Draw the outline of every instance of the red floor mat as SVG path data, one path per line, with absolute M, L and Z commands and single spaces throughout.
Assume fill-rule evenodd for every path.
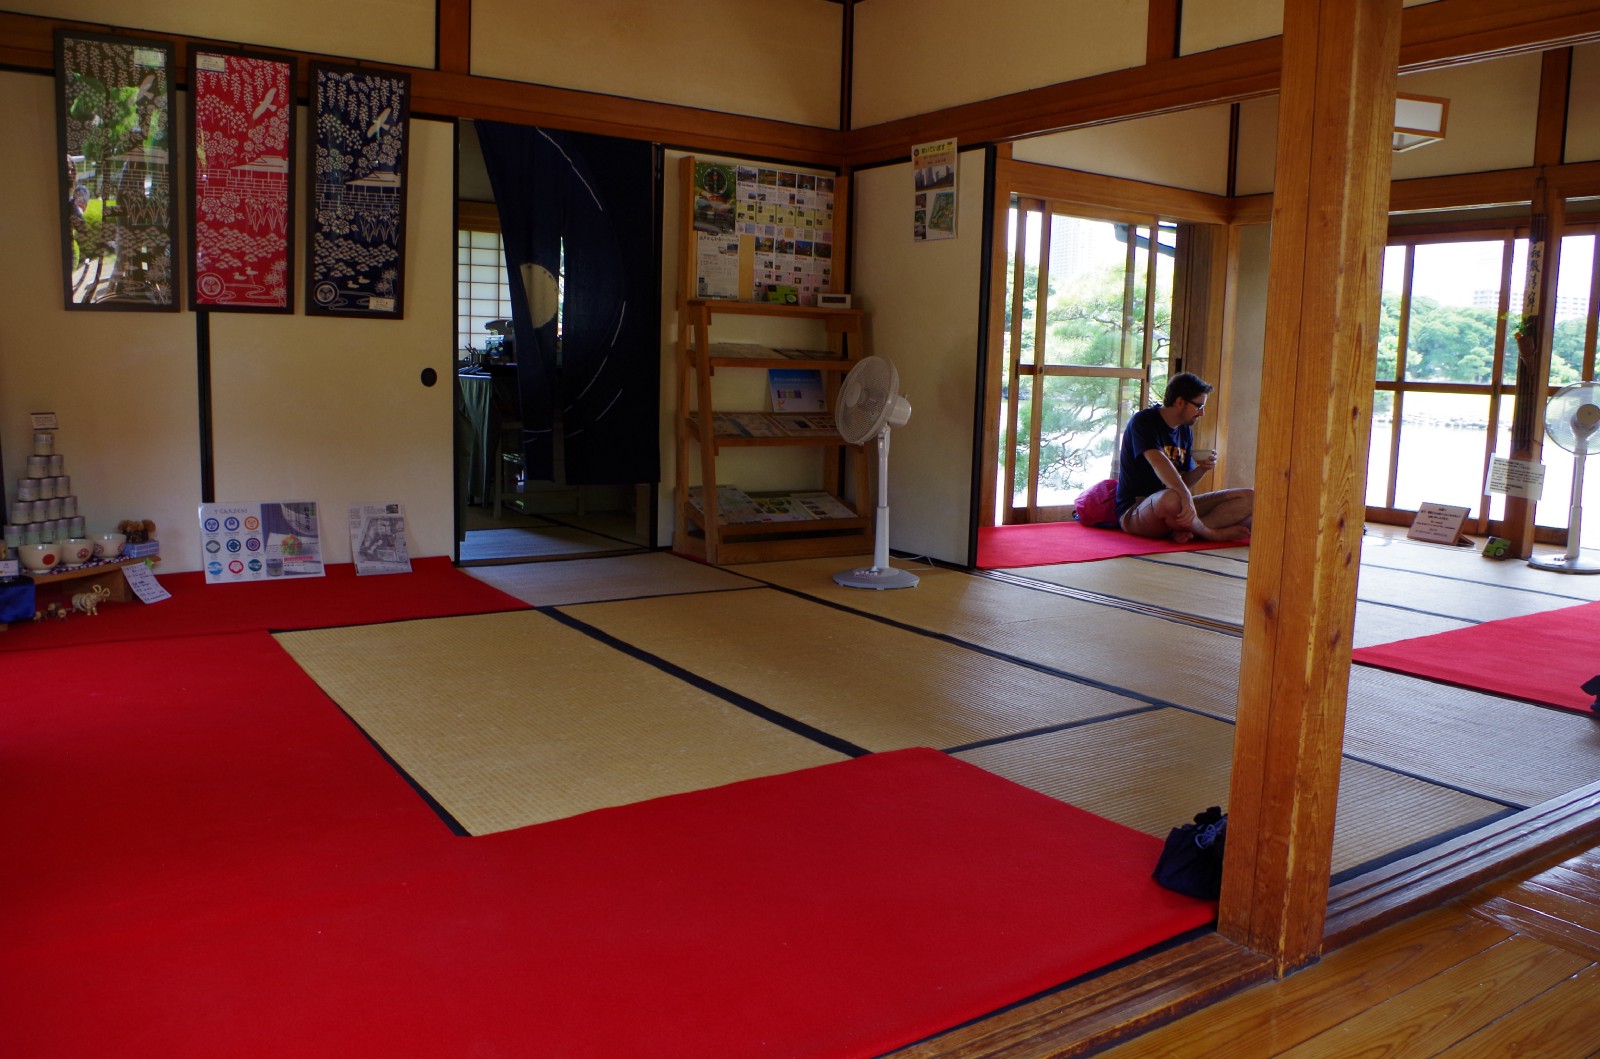
M 1208 550 L 1247 546 L 1248 542 L 1219 542 L 1195 541 L 1184 544 L 1135 536 L 1119 530 L 1091 527 L 1070 521 L 987 527 L 979 527 L 977 569 L 994 569 L 1090 561 L 1116 557 L 1182 551 Z
M 218 634 L 254 630 L 284 631 L 524 609 L 529 605 L 456 569 L 447 556 L 413 559 L 411 574 L 357 576 L 352 564 L 330 564 L 324 577 L 207 586 L 200 571 L 162 575 L 157 567 L 156 577 L 172 598 L 148 605 L 138 601 L 102 604 L 96 616 L 75 614 L 64 621 L 14 624 L 0 634 L 0 651 L 141 639 Z
M 47 1056 L 436 1056 L 687 1057 L 876 1055 L 1017 1000 L 1209 921 L 1215 908 L 1159 889 L 1148 877 L 1161 843 L 930 750 L 901 751 L 594 813 L 481 838 L 456 838 L 264 633 L 59 649 L 17 681 L 0 720 L 5 857 L 0 865 L 0 1054 Z
M 1600 673 L 1600 603 L 1591 603 L 1539 613 L 1497 620 L 1437 634 L 1357 649 L 1352 653 L 1355 662 L 1470 689 L 1588 713 L 1596 697 L 1582 691 L 1580 686 Z

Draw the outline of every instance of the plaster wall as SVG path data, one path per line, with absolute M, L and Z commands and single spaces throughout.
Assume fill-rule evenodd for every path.
M 342 0 L 337 5 L 314 0 L 276 0 L 269 4 L 218 3 L 213 0 L 163 0 L 159 3 L 131 5 L 110 0 L 6 0 L 7 11 L 117 26 L 132 31 L 166 32 L 226 42 L 248 42 L 252 47 L 286 49 L 427 68 L 435 66 L 436 0 Z
M 957 238 L 919 243 L 912 237 L 912 178 L 909 163 L 872 169 L 856 174 L 855 287 L 858 303 L 866 309 L 870 350 L 893 361 L 913 410 L 909 423 L 892 434 L 889 464 L 892 548 L 964 565 L 967 555 L 979 365 L 982 241 L 985 204 L 983 151 L 965 151 L 959 155 Z
M 472 72 L 476 75 L 562 87 L 829 128 L 838 128 L 843 7 L 825 0 L 792 0 L 780 6 L 743 4 L 735 0 L 702 0 L 690 5 L 656 3 L 651 0 L 587 0 L 582 4 L 553 0 L 474 0 L 471 31 Z
M 1214 106 L 1085 128 L 1015 142 L 1013 152 L 1017 160 L 1097 173 L 1219 195 L 1227 192 L 1228 144 L 1230 107 Z
M 1146 0 L 1008 0 L 1001 10 L 958 0 L 874 0 L 856 6 L 853 126 L 861 127 L 1144 63 L 1147 32 Z
M 325 560 L 350 561 L 341 516 L 352 502 L 399 501 L 406 506 L 413 556 L 448 554 L 453 536 L 450 378 L 454 316 L 452 125 L 418 119 L 412 125 L 405 320 L 357 321 L 305 317 L 299 289 L 295 315 L 210 313 L 216 497 L 218 501 L 310 499 L 323 505 Z M 123 518 L 150 518 L 158 524 L 165 572 L 199 569 L 201 562 L 197 518 L 201 492 L 197 316 L 189 312 L 66 311 L 61 290 L 58 196 L 55 192 L 54 78 L 0 72 L 0 106 L 13 115 L 6 209 L 0 211 L 0 240 L 15 251 L 0 258 L 0 280 L 12 295 L 0 322 L 0 427 L 8 498 L 27 464 L 29 413 L 53 410 L 61 423 L 58 440 L 90 531 L 104 532 Z M 434 367 L 441 382 L 428 389 L 418 380 L 423 367 Z M 297 240 L 296 280 L 304 276 L 304 238 Z

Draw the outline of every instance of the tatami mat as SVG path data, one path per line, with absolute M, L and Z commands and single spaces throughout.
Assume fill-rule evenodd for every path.
M 563 612 L 630 645 L 814 727 L 875 751 L 922 745 L 946 748 L 1143 707 L 1145 703 L 769 589 L 668 597 L 566 607 Z
M 840 760 L 844 755 L 792 733 L 537 612 L 507 613 L 280 634 L 278 639 L 301 666 L 403 769 L 472 835 L 504 830 L 602 808 Z
M 1150 700 L 1181 705 L 1231 722 L 1237 709 L 1240 637 L 949 570 L 932 571 L 915 590 L 867 592 L 821 587 L 809 568 L 813 559 L 740 568 L 755 578 L 809 587 L 817 596 L 949 635 L 1001 653 L 1072 673 L 1092 676 L 1116 688 Z M 1581 714 L 1532 706 L 1356 665 L 1351 672 L 1346 753 L 1511 804 L 1530 805 L 1600 778 L 1600 726 Z
M 1516 805 L 1530 806 L 1600 779 L 1600 725 L 1590 716 L 1570 710 L 1552 709 L 1495 697 L 1358 665 L 1351 669 L 1344 748 L 1346 753 Z
M 1227 806 L 1234 731 L 1232 725 L 1178 710 L 1165 709 L 958 753 L 959 757 L 1037 790 L 1146 833 L 1162 836 L 1210 805 Z M 1342 765 L 1332 867 L 1335 873 L 1384 857 L 1409 846 L 1467 826 L 1503 811 L 1500 805 L 1348 759 Z
M 1454 548 L 1369 533 L 1363 540 L 1362 561 L 1364 566 L 1383 566 L 1547 593 L 1575 602 L 1600 600 L 1600 577 L 1569 575 L 1531 567 L 1523 560 L 1492 560 L 1483 558 L 1478 548 Z M 1585 548 L 1585 557 L 1600 560 L 1600 554 Z M 1539 554 L 1551 553 L 1552 549 L 1540 546 Z
M 532 605 L 543 606 L 755 587 L 755 582 L 729 571 L 659 551 L 640 554 L 549 563 L 514 564 L 463 568 L 466 573 Z
M 462 547 L 463 559 L 484 560 L 549 557 L 635 550 L 638 545 L 571 527 L 507 528 L 473 531 Z

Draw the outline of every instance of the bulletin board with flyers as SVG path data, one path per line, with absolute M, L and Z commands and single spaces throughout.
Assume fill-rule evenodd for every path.
M 765 163 L 696 159 L 693 165 L 693 186 L 689 190 L 695 239 L 693 297 L 815 305 L 817 293 L 833 291 L 836 216 L 842 216 L 842 190 L 833 174 L 811 170 L 776 167 Z

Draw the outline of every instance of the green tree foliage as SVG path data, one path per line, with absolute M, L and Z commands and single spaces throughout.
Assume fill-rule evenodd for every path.
M 1492 381 L 1496 312 L 1487 308 L 1443 305 L 1431 298 L 1413 298 L 1408 336 L 1406 381 L 1487 384 Z M 1580 380 L 1586 322 L 1582 319 L 1566 319 L 1555 323 L 1550 383 L 1560 385 Z M 1382 298 L 1378 337 L 1376 379 L 1395 382 L 1398 360 L 1399 296 L 1387 293 Z M 1515 378 L 1515 343 L 1507 334 L 1508 362 L 1505 376 L 1508 382 Z
M 1041 490 L 1075 491 L 1112 473 L 1122 413 L 1134 412 L 1139 391 L 1137 382 L 1102 378 L 1060 377 L 1047 380 L 1047 398 L 1042 407 L 1038 479 Z M 1141 284 L 1135 287 L 1131 307 L 1131 332 L 1124 357 L 1122 331 L 1125 270 L 1119 266 L 1082 278 L 1059 292 L 1052 281 L 1049 291 L 1045 358 L 1048 363 L 1113 367 L 1138 367 L 1142 364 L 1145 329 L 1145 294 Z M 1034 396 L 1031 381 L 1024 380 L 1019 405 L 1014 496 L 1025 492 L 1029 476 L 1027 434 Z M 1029 267 L 1024 276 L 1022 363 L 1032 362 L 1035 330 L 1032 324 L 1038 278 L 1037 269 Z M 1164 374 L 1171 329 L 1171 300 L 1158 295 L 1152 356 Z

